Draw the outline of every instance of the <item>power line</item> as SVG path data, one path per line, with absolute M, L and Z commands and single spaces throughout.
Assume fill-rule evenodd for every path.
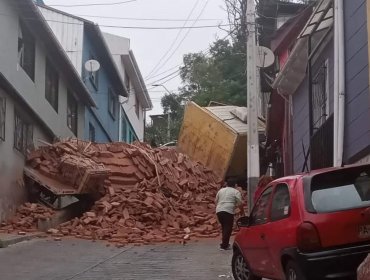
M 173 76 L 173 75 L 178 73 L 179 71 L 180 73 L 180 69 L 177 70 L 165 76 L 160 79 L 156 80 L 152 82 L 149 83 L 154 84 L 159 82 L 169 77 Z
M 156 71 L 158 67 L 161 63 L 166 57 L 175 45 L 182 32 L 182 28 L 177 34 L 175 38 L 171 44 L 169 48 L 159 60 L 152 70 L 151 70 L 146 78 L 151 78 L 151 75 Z M 192 8 L 188 16 L 186 21 L 184 22 L 183 27 L 185 27 L 188 21 L 192 15 L 196 8 L 200 2 L 200 0 L 197 0 L 197 1 Z
M 180 27 L 180 26 L 155 27 L 149 26 L 130 26 L 112 25 L 108 25 L 96 24 L 101 27 L 112 28 L 128 29 L 149 30 L 175 30 L 194 29 L 198 29 L 213 28 L 226 26 L 230 26 L 230 24 L 211 25 L 191 26 Z M 85 23 L 68 22 L 55 20 L 51 20 L 35 18 L 26 17 L 22 19 L 24 19 L 30 21 L 30 20 L 39 21 L 52 22 L 57 23 L 61 23 L 71 25 L 77 25 L 81 26 Z M 12 17 L 12 15 L 8 15 L 6 14 L 0 13 L 0 15 Z
M 81 4 L 61 4 L 49 5 L 47 6 L 56 7 L 77 7 L 94 6 L 104 6 L 119 5 L 128 3 L 132 2 L 136 2 L 138 0 L 129 0 L 127 1 L 116 2 L 110 3 L 99 3 Z
M 175 54 L 178 50 L 182 44 L 188 36 L 191 30 L 190 28 L 185 34 L 184 36 L 177 46 L 170 55 L 164 62 L 160 64 L 160 67 L 164 67 L 168 62 Z M 197 18 L 198 20 L 201 17 L 205 10 L 209 2 L 209 0 L 207 0 L 204 5 Z M 193 21 L 192 28 L 197 22 L 196 20 L 194 23 Z M 157 73 L 159 69 L 158 70 L 154 72 L 154 74 Z
M 109 19 L 125 20 L 136 21 L 152 21 L 171 22 L 183 22 L 188 20 L 185 19 L 179 19 L 159 18 L 141 18 L 121 17 L 108 16 L 90 15 L 78 14 L 75 16 L 86 17 L 96 18 Z M 210 19 L 204 18 L 197 20 L 200 21 L 219 21 L 217 22 L 223 21 L 223 19 L 209 18 Z M 196 19 L 189 19 L 188 21 L 196 21 Z
M 179 64 L 166 70 L 153 76 L 147 80 L 149 80 L 152 79 L 167 73 L 168 72 L 173 70 L 173 69 L 181 67 L 183 64 Z

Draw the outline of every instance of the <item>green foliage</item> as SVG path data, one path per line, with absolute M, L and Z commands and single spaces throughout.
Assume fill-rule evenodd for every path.
M 245 54 L 242 47 L 236 43 L 232 43 L 228 40 L 220 40 L 213 43 L 207 56 L 202 53 L 192 53 L 184 56 L 184 65 L 181 69 L 181 76 L 184 86 L 180 88 L 180 94 L 183 98 L 190 99 L 194 101 L 201 106 L 207 106 L 210 101 L 242 106 L 246 106 L 246 78 L 245 71 L 246 67 L 245 60 Z

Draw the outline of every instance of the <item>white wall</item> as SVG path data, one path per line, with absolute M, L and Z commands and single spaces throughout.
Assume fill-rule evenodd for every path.
M 103 35 L 112 54 L 115 62 L 124 81 L 125 79 L 125 72 L 127 70 L 129 75 L 131 82 L 129 90 L 129 99 L 120 97 L 120 102 L 123 103 L 122 107 L 135 131 L 136 134 L 141 142 L 144 138 L 145 115 L 142 107 L 140 104 L 140 109 L 139 116 L 137 116 L 135 111 L 136 101 L 135 95 L 137 94 L 133 86 L 133 82 L 140 83 L 139 78 L 128 70 L 128 65 L 124 65 L 122 57 L 123 55 L 128 56 L 130 48 L 130 43 L 129 39 L 106 33 L 103 34 Z M 141 71 L 138 68 L 137 71 Z
M 81 77 L 82 70 L 83 38 L 83 34 L 84 26 L 82 21 L 72 17 L 47 9 L 48 8 L 39 7 L 39 9 L 47 21 L 53 32 L 64 49 L 75 67 L 77 71 Z

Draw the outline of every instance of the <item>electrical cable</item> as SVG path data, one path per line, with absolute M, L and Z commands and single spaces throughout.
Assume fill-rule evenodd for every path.
M 120 17 L 106 16 L 94 15 L 76 14 L 76 16 L 83 17 L 99 18 L 104 19 L 114 19 L 121 20 L 140 21 L 152 21 L 171 22 L 183 22 L 188 20 L 184 19 L 178 19 L 158 18 L 140 18 Z M 197 20 L 200 21 L 215 21 L 219 22 L 224 20 L 223 19 L 219 19 L 213 18 L 215 19 L 209 18 L 210 19 L 204 18 L 202 19 Z M 189 19 L 188 21 L 196 21 L 196 19 Z
M 175 38 L 171 44 L 169 48 L 162 56 L 154 67 L 145 78 L 146 79 L 152 78 L 151 77 L 155 70 L 156 71 L 158 67 L 161 63 L 166 57 L 170 52 L 175 45 L 182 32 L 180 29 Z M 197 0 L 197 1 L 192 8 L 188 16 L 186 21 L 184 22 L 183 27 L 185 27 L 188 21 L 192 15 L 196 8 L 200 2 L 200 0 Z
M 81 4 L 59 4 L 49 5 L 47 6 L 54 7 L 81 7 L 98 6 L 104 6 L 119 5 L 128 3 L 132 2 L 136 2 L 138 0 L 128 0 L 126 1 L 117 2 L 109 3 L 99 3 Z
M 172 52 L 168 58 L 162 63 L 160 64 L 160 68 L 165 66 L 168 62 L 175 54 L 181 46 L 190 33 L 191 29 L 189 29 L 185 34 L 184 36 L 177 46 Z M 202 9 L 197 18 L 198 19 L 202 16 L 209 2 L 209 0 L 207 0 L 204 5 Z M 197 22 L 198 21 L 194 21 L 192 27 L 197 23 Z M 154 72 L 155 75 L 158 71 L 158 70 Z

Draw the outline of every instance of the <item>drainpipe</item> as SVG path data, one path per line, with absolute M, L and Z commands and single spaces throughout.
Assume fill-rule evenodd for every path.
M 119 142 L 123 142 L 122 135 L 122 115 L 123 105 L 122 107 L 121 103 L 119 103 L 119 110 L 120 108 L 119 113 L 119 138 L 118 136 Z
M 345 63 L 344 40 L 344 15 L 343 0 L 336 0 L 337 4 L 337 17 L 336 15 L 337 23 L 337 28 L 338 58 L 338 76 L 338 108 L 337 115 L 338 119 L 337 124 L 337 137 L 338 137 L 336 162 L 333 163 L 338 167 L 342 165 L 343 161 L 344 132 L 345 106 Z
M 334 102 L 333 113 L 334 114 L 333 135 L 333 166 L 337 166 L 338 156 L 338 103 L 339 89 L 338 91 L 339 85 L 339 54 L 338 56 L 339 51 L 338 28 L 338 0 L 334 0 L 334 94 L 333 92 L 334 98 L 333 97 Z

